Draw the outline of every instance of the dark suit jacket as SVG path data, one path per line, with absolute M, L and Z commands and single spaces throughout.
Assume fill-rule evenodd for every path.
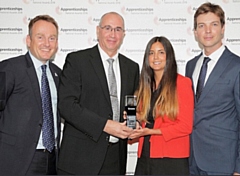
M 193 132 L 191 136 L 191 148 L 198 166 L 202 169 L 209 172 L 230 173 L 236 171 L 240 174 L 240 58 L 231 52 L 226 48 L 219 60 L 212 71 L 206 83 L 198 102 L 195 101 L 194 124 Z M 186 67 L 186 76 L 191 78 L 197 62 L 201 55 L 200 55 L 189 61 Z M 190 159 L 190 165 L 191 163 L 191 158 Z
M 112 111 L 108 85 L 103 65 L 97 45 L 95 47 L 81 51 L 75 52 L 68 54 L 61 78 L 59 92 L 59 108 L 61 117 L 65 118 L 65 123 L 59 159 L 58 168 L 66 172 L 74 174 L 92 174 L 97 175 L 99 172 L 104 160 L 108 145 L 109 138 L 109 134 L 103 132 L 104 127 L 108 119 L 112 119 Z M 121 78 L 120 121 L 123 121 L 122 117 L 122 113 L 124 109 L 124 96 L 133 94 L 138 85 L 139 79 L 139 65 L 119 53 L 119 59 Z M 119 150 L 121 174 L 125 174 L 126 170 L 127 144 L 127 140 L 120 140 L 120 152 Z
M 0 174 L 6 175 L 24 175 L 28 169 L 34 155 L 41 131 L 42 123 L 42 117 L 41 98 L 39 84 L 35 69 L 29 54 L 27 54 L 13 58 L 0 62 L 0 103 L 1 101 L 0 111 Z M 60 75 L 60 69 L 55 65 L 49 62 L 50 68 L 57 88 L 58 87 L 59 79 L 56 75 Z M 60 125 L 60 120 L 58 115 L 58 125 Z

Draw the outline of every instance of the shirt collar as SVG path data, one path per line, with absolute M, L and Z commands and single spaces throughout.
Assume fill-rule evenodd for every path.
M 103 61 L 105 61 L 110 58 L 114 58 L 112 59 L 117 60 L 118 58 L 118 54 L 119 54 L 117 50 L 117 52 L 113 57 L 109 57 L 107 53 L 103 50 L 102 49 L 99 45 L 98 43 L 98 50 L 99 48 L 100 55 Z
M 34 69 L 37 69 L 43 65 L 48 65 L 46 66 L 49 67 L 49 61 L 48 61 L 44 64 L 42 62 L 32 55 L 30 51 L 29 52 L 30 58 L 32 59 L 34 67 L 36 68 Z
M 221 56 L 225 49 L 225 46 L 224 45 L 220 45 L 222 46 L 218 48 L 218 49 L 208 56 L 205 55 L 205 50 L 203 53 L 203 57 L 208 57 L 212 60 L 216 62 L 218 61 L 218 60 Z

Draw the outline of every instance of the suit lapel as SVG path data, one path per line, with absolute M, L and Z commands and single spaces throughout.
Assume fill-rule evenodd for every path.
M 59 81 L 59 76 L 55 70 L 54 69 L 51 62 L 49 62 L 50 70 L 55 83 L 56 88 L 58 89 Z
M 106 99 L 110 106 L 111 106 L 110 96 L 109 94 L 109 90 L 107 82 L 106 75 L 104 69 L 104 68 L 99 51 L 97 47 L 97 44 L 96 46 L 92 48 L 92 51 L 90 55 L 90 61 L 93 67 L 100 82 L 100 86 L 102 87 L 103 93 Z
M 128 71 L 125 58 L 120 54 L 119 55 L 119 63 L 120 67 L 121 83 L 121 88 L 120 105 L 121 105 L 125 104 L 122 102 L 126 101 L 124 100 L 124 96 L 126 91 L 127 86 L 126 86 L 128 78 Z
M 198 103 L 200 103 L 209 92 L 215 84 L 216 82 L 221 76 L 225 71 L 225 70 L 230 62 L 231 62 L 231 57 L 228 56 L 230 53 L 227 47 L 222 55 L 219 59 L 212 71 L 206 83 L 199 99 Z
M 35 98 L 40 111 L 41 112 L 42 112 L 41 101 L 40 88 L 36 72 L 35 68 L 29 54 L 28 53 L 24 56 L 26 57 L 27 69 L 27 74 L 30 80 L 33 92 L 34 92 Z
M 193 73 L 195 69 L 196 65 L 196 64 L 201 55 L 201 54 L 197 56 L 191 61 L 190 61 L 187 72 L 186 73 L 186 77 L 187 75 L 190 79 L 191 77 L 192 82 L 193 84 L 193 77 L 192 79 Z M 197 103 L 196 100 L 196 96 L 195 95 L 197 94 L 194 93 L 194 99 L 195 103 Z M 195 90 L 194 87 L 194 83 L 193 85 L 192 83 L 192 89 Z

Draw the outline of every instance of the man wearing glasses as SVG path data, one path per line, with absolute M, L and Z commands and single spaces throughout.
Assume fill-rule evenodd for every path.
M 58 174 L 64 174 L 105 175 L 124 175 L 126 171 L 127 147 L 127 139 L 133 130 L 127 127 L 121 115 L 124 110 L 124 99 L 125 95 L 132 95 L 138 86 L 139 76 L 139 68 L 138 64 L 132 61 L 121 54 L 117 52 L 125 36 L 124 23 L 122 16 L 115 12 L 110 12 L 103 15 L 97 28 L 98 44 L 91 48 L 75 52 L 68 54 L 66 60 L 61 78 L 59 93 L 59 106 L 60 114 L 65 120 L 64 130 L 58 166 Z

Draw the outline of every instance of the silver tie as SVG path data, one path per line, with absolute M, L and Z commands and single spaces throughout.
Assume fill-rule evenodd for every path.
M 113 120 L 118 121 L 119 121 L 119 115 L 120 113 L 118 100 L 117 93 L 117 87 L 116 78 L 114 73 L 113 66 L 114 59 L 110 58 L 111 59 L 107 59 L 107 60 L 109 64 L 108 73 L 108 80 L 110 93 L 110 97 L 112 106 L 113 116 Z

